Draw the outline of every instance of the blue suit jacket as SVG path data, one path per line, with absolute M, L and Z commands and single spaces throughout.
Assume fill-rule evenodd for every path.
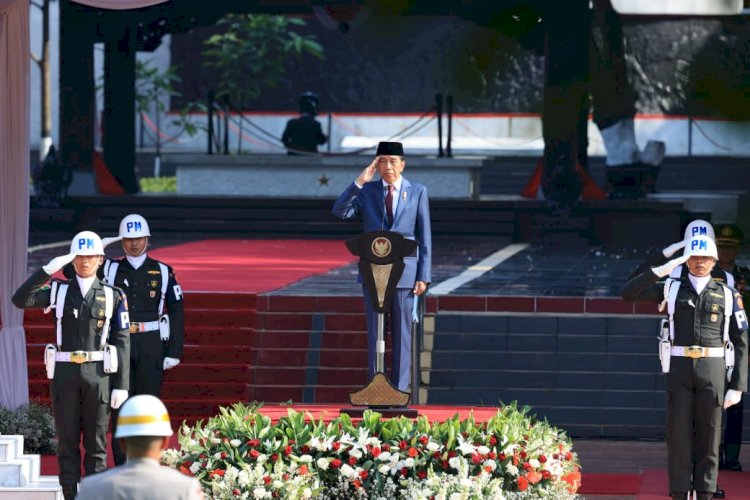
M 417 255 L 404 258 L 405 268 L 397 286 L 401 288 L 411 288 L 417 280 L 431 283 L 431 231 L 428 196 L 426 187 L 417 183 L 411 183 L 403 177 L 402 187 L 395 214 L 393 225 L 389 227 L 386 219 L 384 199 L 385 195 L 381 179 L 366 184 L 360 189 L 354 182 L 341 194 L 334 204 L 332 214 L 342 219 L 349 219 L 359 216 L 363 219 L 365 232 L 384 230 L 397 232 L 410 239 L 416 239 L 418 243 Z

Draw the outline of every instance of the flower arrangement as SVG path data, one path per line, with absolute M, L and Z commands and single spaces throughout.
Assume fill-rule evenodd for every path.
M 443 422 L 429 422 L 425 417 L 384 419 L 375 411 L 365 411 L 361 420 L 355 422 L 346 414 L 327 422 L 314 420 L 311 415 L 291 410 L 275 424 L 255 406 L 238 403 L 229 408 L 220 408 L 220 414 L 192 427 L 183 424 L 178 434 L 181 450 L 164 450 L 161 462 L 199 479 L 207 495 L 212 498 L 266 498 L 381 499 L 403 498 L 426 499 L 573 499 L 580 484 L 579 464 L 570 439 L 561 431 L 529 415 L 527 407 L 519 409 L 515 403 L 502 407 L 485 423 L 477 423 L 472 416 L 463 420 L 457 415 Z

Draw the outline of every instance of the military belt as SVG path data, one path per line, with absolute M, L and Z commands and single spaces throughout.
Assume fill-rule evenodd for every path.
M 159 330 L 159 321 L 152 321 L 148 322 L 130 322 L 130 334 L 145 332 L 154 331 Z
M 707 358 L 720 358 L 724 357 L 725 347 L 704 347 L 695 345 L 693 346 L 672 346 L 671 351 L 671 356 L 686 357 L 694 359 Z
M 104 357 L 103 351 L 73 351 L 71 352 L 59 352 L 55 353 L 55 360 L 58 362 L 69 362 L 79 364 L 90 362 L 103 361 Z

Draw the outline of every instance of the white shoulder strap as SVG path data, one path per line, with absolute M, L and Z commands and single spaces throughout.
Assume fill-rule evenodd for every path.
M 673 343 L 675 334 L 674 329 L 674 316 L 676 300 L 680 286 L 680 281 L 669 278 L 666 280 L 665 287 L 665 297 L 667 301 L 667 310 L 669 318 L 670 339 Z
M 104 271 L 104 277 L 106 282 L 112 285 L 115 285 L 115 279 L 117 271 L 119 267 L 119 262 L 113 261 L 108 259 L 105 264 Z
M 43 309 L 44 314 L 48 314 L 51 310 L 56 308 L 56 298 L 59 284 L 56 280 L 52 280 L 50 287 L 50 301 L 47 307 Z
M 158 311 L 158 315 L 162 316 L 164 308 L 165 301 L 168 284 L 169 274 L 167 265 L 160 262 L 158 264 L 160 268 L 162 281 L 161 286 L 161 297 L 159 306 Z
M 59 348 L 62 344 L 62 319 L 64 311 L 64 307 L 66 296 L 69 286 L 67 283 L 60 283 L 57 287 L 57 292 L 55 300 L 56 330 L 56 341 Z
M 110 324 L 113 313 L 114 303 L 114 291 L 112 287 L 104 285 L 103 289 L 105 296 L 105 319 L 104 324 L 102 330 L 100 344 L 100 348 L 104 348 L 106 344 L 107 339 L 109 331 Z
M 683 266 L 684 265 L 678 265 L 673 269 L 669 275 L 669 278 L 678 279 L 680 279 L 682 274 Z
M 727 286 L 722 284 L 725 300 L 724 316 L 725 316 L 724 320 L 723 341 L 725 345 L 729 340 L 729 329 L 731 318 L 733 312 L 734 300 L 732 290 L 731 288 Z M 731 274 L 727 273 L 727 277 L 731 277 Z

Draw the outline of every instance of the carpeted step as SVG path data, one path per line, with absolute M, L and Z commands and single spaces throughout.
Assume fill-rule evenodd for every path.
M 247 309 L 191 309 L 185 309 L 185 325 L 201 326 L 254 327 L 256 320 L 256 311 Z
M 309 365 L 309 356 L 312 352 L 307 349 L 290 349 L 259 349 L 254 351 L 253 362 L 253 366 L 264 367 L 305 367 Z M 314 351 L 319 358 L 319 366 L 327 367 L 346 368 L 355 368 L 366 366 L 367 362 L 367 351 L 363 349 L 356 350 L 352 349 L 322 349 Z
M 185 308 L 206 309 L 230 309 L 255 310 L 257 302 L 257 294 L 253 293 L 227 292 L 197 292 L 185 291 Z
M 250 365 L 246 363 L 183 363 L 165 373 L 164 378 L 165 382 L 172 381 L 178 382 L 185 381 L 215 382 L 226 381 L 233 383 L 239 381 L 244 383 L 249 378 Z M 46 370 L 40 355 L 38 360 L 35 359 L 28 362 L 29 372 L 29 379 L 46 380 Z
M 316 381 L 318 386 L 340 385 L 342 381 L 357 385 L 364 385 L 367 381 L 367 367 L 356 368 L 322 367 L 315 368 L 305 367 L 257 367 L 253 369 L 254 383 L 259 386 L 268 385 L 304 385 L 307 378 L 312 376 Z
M 246 396 L 245 381 L 232 381 L 208 382 L 201 380 L 199 384 L 194 381 L 166 381 L 162 386 L 162 399 L 166 401 L 187 399 L 204 398 L 217 398 L 243 400 Z M 29 380 L 29 397 L 32 399 L 49 399 L 49 393 L 50 381 L 47 379 L 37 379 L 33 380 Z

